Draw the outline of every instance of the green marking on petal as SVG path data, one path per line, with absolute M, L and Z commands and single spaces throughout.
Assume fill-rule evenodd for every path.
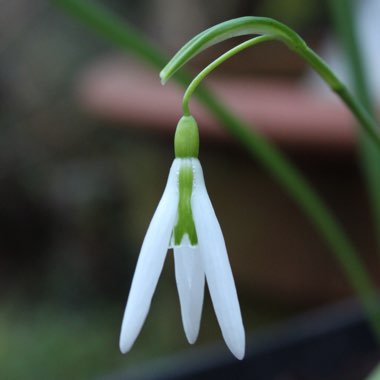
M 191 246 L 196 246 L 198 242 L 191 206 L 191 199 L 193 184 L 193 171 L 190 163 L 184 162 L 181 166 L 179 174 L 179 192 L 178 215 L 178 219 L 173 231 L 174 243 L 175 246 L 180 246 L 183 238 L 187 233 Z

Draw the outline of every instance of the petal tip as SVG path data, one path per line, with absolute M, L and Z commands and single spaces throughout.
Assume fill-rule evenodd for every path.
M 130 349 L 131 348 L 130 345 L 126 344 L 126 342 L 125 342 L 121 340 L 120 339 L 119 346 L 120 350 L 122 354 L 126 354 Z
M 244 360 L 243 359 L 245 355 L 245 336 L 244 331 L 241 335 L 232 341 L 231 340 L 227 341 L 226 342 L 228 347 L 232 353 L 237 359 L 242 360 Z
M 198 335 L 198 333 L 187 333 L 186 331 L 186 337 L 189 344 L 194 344 L 196 342 Z
M 241 325 L 238 329 L 234 331 L 230 331 L 222 330 L 222 334 L 224 338 L 225 342 L 227 346 L 231 352 L 237 359 L 241 360 L 244 358 L 245 354 L 245 344 L 246 346 L 245 334 L 243 326 Z
M 119 346 L 121 353 L 125 354 L 130 351 L 137 337 L 138 333 L 134 332 L 132 335 L 131 332 L 133 330 L 125 329 L 123 325 L 121 332 L 119 342 Z
M 233 350 L 231 350 L 231 351 L 235 357 L 239 360 L 243 360 L 245 355 L 245 348 L 244 346 L 242 347 L 236 348 Z

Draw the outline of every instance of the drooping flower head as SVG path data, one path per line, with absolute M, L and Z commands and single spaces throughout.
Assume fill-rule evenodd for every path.
M 141 250 L 132 282 L 123 320 L 120 339 L 120 349 L 124 353 L 130 350 L 142 327 L 150 307 L 151 302 L 164 262 L 168 249 L 172 248 L 174 252 L 175 274 L 179 296 L 184 330 L 189 343 L 194 343 L 198 337 L 203 302 L 205 278 L 208 285 L 215 312 L 225 341 L 232 353 L 239 359 L 244 358 L 245 346 L 245 336 L 237 294 L 223 236 L 205 186 L 202 169 L 198 158 L 199 144 L 198 127 L 193 116 L 183 116 L 178 123 L 175 138 L 175 156 L 164 192 L 146 233 Z

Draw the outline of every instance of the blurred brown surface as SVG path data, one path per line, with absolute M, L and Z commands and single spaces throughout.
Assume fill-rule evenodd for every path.
M 207 82 L 219 97 L 238 115 L 253 125 L 256 130 L 278 143 L 297 149 L 316 148 L 326 150 L 352 150 L 355 144 L 354 127 L 354 120 L 341 102 L 332 96 L 324 96 L 309 89 L 305 86 L 291 81 L 267 80 L 239 77 L 214 77 Z M 125 62 L 121 59 L 110 58 L 96 63 L 85 71 L 79 81 L 78 89 L 80 102 L 87 111 L 106 120 L 166 132 L 172 132 L 180 116 L 183 90 L 171 82 L 162 88 L 157 74 L 142 67 Z M 199 105 L 194 102 L 190 107 L 200 126 L 202 136 L 226 140 L 226 134 L 214 119 Z

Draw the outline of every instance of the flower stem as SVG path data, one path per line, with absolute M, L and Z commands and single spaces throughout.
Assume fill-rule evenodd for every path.
M 248 16 L 230 20 L 216 25 L 197 35 L 182 47 L 167 64 L 160 73 L 161 80 L 164 83 L 180 68 L 201 51 L 215 44 L 235 36 L 257 34 L 265 36 L 269 36 L 284 43 L 301 57 L 317 72 L 326 83 L 342 100 L 352 112 L 355 117 L 359 121 L 359 125 L 373 142 L 380 153 L 380 136 L 377 124 L 376 122 L 367 111 L 349 92 L 345 86 L 337 77 L 325 61 L 307 46 L 306 42 L 294 31 L 278 21 L 269 18 Z
M 204 78 L 208 75 L 222 63 L 230 58 L 234 55 L 247 48 L 255 45 L 265 41 L 273 40 L 273 36 L 258 36 L 242 43 L 236 46 L 225 53 L 219 57 L 210 64 L 199 73 L 192 81 L 187 88 L 184 94 L 182 104 L 183 114 L 186 116 L 190 116 L 189 103 L 191 97 L 194 92 L 200 84 Z
M 339 224 L 320 198 L 298 171 L 276 148 L 262 137 L 254 132 L 249 125 L 242 121 L 227 109 L 210 91 L 200 87 L 196 94 L 198 98 L 203 104 L 237 141 L 241 143 L 252 156 L 259 159 L 263 165 L 300 206 L 316 227 L 331 249 L 361 301 L 375 335 L 380 342 L 380 310 L 375 289 L 368 275 L 358 254 Z M 156 68 L 161 68 L 167 61 L 167 57 L 163 56 L 159 51 L 117 16 L 92 3 L 82 0 L 53 0 L 94 30 L 123 50 L 130 51 Z M 183 73 L 179 73 L 175 78 L 181 85 L 186 86 L 191 78 Z
M 380 154 L 378 126 L 375 120 L 363 105 L 350 93 L 348 89 L 336 76 L 327 64 L 311 49 L 307 47 L 298 52 L 314 69 L 336 94 L 340 97 L 356 118 L 366 133 L 369 139 L 372 140 L 374 145 Z

